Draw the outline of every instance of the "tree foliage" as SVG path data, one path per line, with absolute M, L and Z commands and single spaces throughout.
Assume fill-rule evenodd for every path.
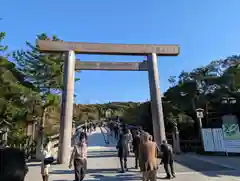
M 205 110 L 205 116 L 203 120 L 203 126 L 208 127 L 221 127 L 221 116 L 225 114 L 232 113 L 236 114 L 239 118 L 240 92 L 240 55 L 234 55 L 221 60 L 213 61 L 208 64 L 208 65 L 194 69 L 190 72 L 182 71 L 179 76 L 171 76 L 169 79 L 170 86 L 164 94 L 163 100 L 163 104 L 165 123 L 168 132 L 171 132 L 171 125 L 175 122 L 180 129 L 180 136 L 185 139 L 192 137 L 197 136 L 199 128 L 198 122 L 196 116 L 196 109 L 201 108 Z M 141 112 L 149 115 L 147 120 L 145 115 L 140 118 L 141 122 L 145 127 L 149 125 L 151 121 L 150 115 L 151 115 L 150 103 L 146 108 L 146 103 L 139 108 L 145 107 Z M 232 97 L 236 99 L 236 104 L 222 104 L 222 99 Z
M 61 99 L 60 94 L 63 86 L 63 58 L 61 54 L 49 54 L 41 53 L 36 45 L 26 42 L 28 48 L 25 50 L 17 50 L 7 57 L 7 46 L 0 45 L 1 56 L 0 57 L 0 79 L 1 83 L 0 92 L 0 119 L 10 122 L 17 128 L 22 127 L 23 131 L 29 121 L 36 120 L 39 125 L 45 121 L 47 124 L 46 118 L 52 119 L 60 116 L 49 116 L 49 111 L 51 107 L 58 109 Z M 59 41 L 59 39 L 54 36 L 50 39 L 46 34 L 42 34 L 36 37 L 41 40 L 45 39 L 55 41 Z M 0 40 L 4 39 L 6 33 L 0 33 Z

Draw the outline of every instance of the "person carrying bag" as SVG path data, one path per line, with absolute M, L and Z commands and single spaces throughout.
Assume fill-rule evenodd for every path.
M 72 163 L 74 163 L 75 181 L 82 181 L 84 179 L 87 169 L 87 147 L 86 138 L 84 134 L 80 134 L 79 141 L 79 143 L 78 144 L 74 146 L 73 151 L 71 155 L 71 156 L 70 160 L 69 165 L 70 170 L 72 167 Z
M 42 151 L 42 156 L 41 171 L 43 181 L 48 181 L 49 175 L 49 171 L 50 163 L 51 165 L 54 161 L 54 157 L 53 159 L 52 154 L 51 148 L 52 150 L 51 145 L 51 143 L 49 141 L 44 145 L 44 149 Z

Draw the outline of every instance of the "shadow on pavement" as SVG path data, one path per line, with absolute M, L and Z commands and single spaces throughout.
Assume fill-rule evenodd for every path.
M 116 153 L 116 151 L 108 150 L 98 150 L 94 151 L 92 150 L 87 152 L 89 153 L 87 154 L 96 153 Z
M 119 172 L 119 170 L 115 168 L 108 168 L 104 169 L 89 169 L 87 170 L 87 174 L 91 174 L 102 173 L 115 173 Z
M 106 176 L 99 174 L 95 174 L 90 176 L 94 178 L 92 179 L 86 179 L 89 181 L 97 181 L 95 180 L 104 181 L 113 181 L 117 180 L 118 181 L 122 180 L 126 181 L 135 180 L 141 180 L 141 177 L 139 176 L 137 176 L 133 174 L 121 174 L 114 176 Z M 65 180 L 53 180 L 56 181 L 67 181 Z
M 209 172 L 205 172 L 205 173 L 203 172 L 201 173 L 209 177 L 216 177 L 227 176 L 231 176 L 240 178 L 240 172 L 236 170 L 231 170 L 233 171 L 223 171 Z
M 86 174 L 90 174 L 103 173 L 115 173 L 119 171 L 118 169 L 114 168 L 109 168 L 107 169 L 88 169 Z M 51 174 L 74 174 L 74 171 L 72 170 L 55 170 L 51 172 L 49 173 Z
M 51 171 L 50 174 L 61 174 L 59 175 L 64 174 L 74 174 L 74 171 L 72 170 L 53 170 L 55 171 Z
M 220 164 L 211 163 L 206 161 L 200 160 L 187 155 L 186 153 L 186 155 L 182 155 L 176 156 L 175 161 L 176 168 L 178 165 L 184 168 L 186 168 L 187 171 L 192 171 L 199 172 L 207 176 L 212 177 L 216 177 L 225 175 L 232 176 L 240 176 L 240 173 L 237 173 L 237 171 L 231 168 L 224 166 Z M 178 169 L 176 169 L 176 172 L 178 172 Z
M 88 179 L 88 181 L 100 180 L 101 181 L 107 181 L 122 180 L 126 181 L 135 180 L 141 180 L 141 177 L 133 174 L 119 174 L 115 176 L 106 176 L 98 174 L 94 174 L 96 175 L 90 175 L 95 178 L 93 179 Z
M 41 166 L 41 163 L 27 163 L 27 166 L 30 167 L 34 167 Z
M 96 151 L 98 152 L 91 152 L 88 154 L 88 158 L 109 158 L 118 157 L 117 151 L 110 151 L 106 152 L 102 151 L 104 152 Z M 129 158 L 134 157 L 134 156 L 135 155 L 131 154 L 130 153 Z
M 104 173 L 102 174 L 107 173 L 119 173 L 120 169 L 116 168 L 109 168 L 103 169 L 99 168 L 101 169 L 95 168 L 97 169 L 88 169 L 86 173 L 87 174 L 91 174 Z M 49 173 L 51 174 L 74 174 L 74 171 L 72 170 L 55 170 L 51 172 Z M 129 171 L 132 172 L 140 172 L 137 170 L 132 170 L 131 167 Z M 128 173 L 123 174 L 125 175 Z
M 116 157 L 116 154 L 113 154 L 109 155 L 88 155 L 88 158 L 109 158 Z

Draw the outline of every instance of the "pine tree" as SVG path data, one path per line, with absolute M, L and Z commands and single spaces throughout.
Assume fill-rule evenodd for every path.
M 8 58 L 6 51 L 7 51 L 7 46 L 3 45 L 2 46 L 2 41 L 5 37 L 5 33 L 1 32 L 0 35 L 0 89 L 0 121 L 14 122 L 15 121 L 23 120 L 24 114 L 26 109 L 25 105 L 22 100 L 22 96 L 27 95 L 27 90 L 31 89 L 33 86 L 29 83 L 25 81 L 24 75 L 19 72 L 16 67 L 14 63 L 8 60 L 9 56 Z

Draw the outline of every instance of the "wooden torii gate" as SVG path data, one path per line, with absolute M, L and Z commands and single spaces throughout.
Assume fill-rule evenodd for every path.
M 71 147 L 71 135 L 73 110 L 74 80 L 74 71 L 86 70 L 131 71 L 148 71 L 151 102 L 152 119 L 153 123 L 154 138 L 159 145 L 162 141 L 166 139 L 161 97 L 158 70 L 158 60 L 157 56 L 177 56 L 181 48 L 177 45 L 160 45 L 138 44 L 117 44 L 95 43 L 89 43 L 67 42 L 43 40 L 38 40 L 37 43 L 41 52 L 65 52 L 66 56 L 64 66 L 64 88 L 62 96 L 62 103 L 60 127 L 60 135 L 58 155 L 58 159 L 59 163 L 68 163 Z M 96 62 L 76 61 L 75 53 L 78 54 L 95 54 L 118 55 L 126 55 L 147 56 L 147 61 L 139 62 Z

